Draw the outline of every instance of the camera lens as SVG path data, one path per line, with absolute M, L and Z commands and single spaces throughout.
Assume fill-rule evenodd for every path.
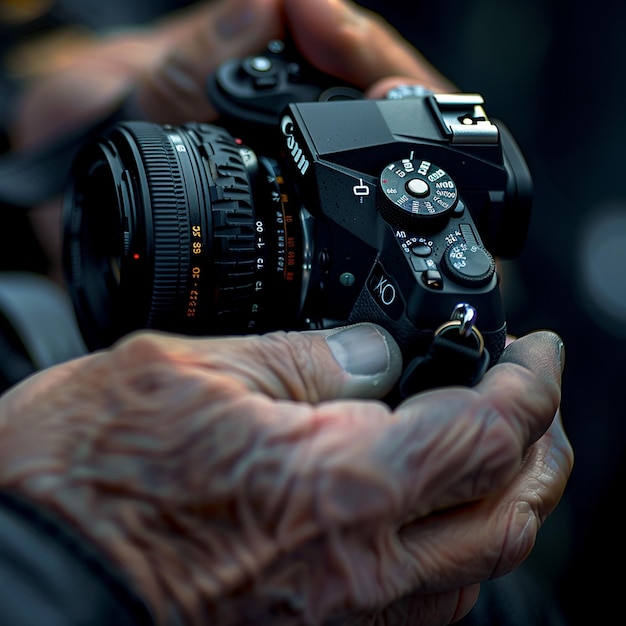
M 281 327 L 293 327 L 303 300 L 306 271 L 307 231 L 294 195 L 289 190 L 274 160 L 257 155 L 221 128 L 207 124 L 192 123 L 176 127 L 139 122 L 118 124 L 81 149 L 76 158 L 64 207 L 64 269 L 80 328 L 88 347 L 94 349 L 107 346 L 127 332 L 141 328 L 152 328 L 188 334 L 217 334 L 261 332 Z

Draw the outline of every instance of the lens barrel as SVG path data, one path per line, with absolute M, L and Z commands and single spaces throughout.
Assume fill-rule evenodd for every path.
M 294 324 L 302 298 L 302 230 L 297 203 L 285 184 L 275 161 L 257 155 L 219 127 L 195 122 L 177 127 L 140 122 L 127 122 L 114 126 L 78 153 L 64 207 L 64 263 L 67 282 L 82 333 L 89 348 L 103 348 L 133 329 L 152 328 L 187 334 L 218 334 L 259 332 Z

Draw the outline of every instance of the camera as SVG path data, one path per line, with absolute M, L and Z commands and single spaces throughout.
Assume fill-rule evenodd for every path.
M 133 121 L 117 123 L 83 146 L 75 159 L 64 209 L 64 261 L 67 281 L 82 334 L 89 349 L 105 347 L 132 329 L 152 328 L 194 335 L 248 334 L 280 329 L 319 329 L 367 320 L 385 326 L 397 340 L 407 362 L 421 358 L 460 305 L 477 316 L 468 335 L 479 334 L 489 366 L 499 358 L 506 338 L 506 322 L 494 257 L 514 258 L 523 247 L 530 215 L 532 181 L 521 152 L 505 125 L 486 116 L 483 98 L 476 94 L 436 94 L 408 87 L 383 100 L 366 99 L 358 90 L 315 71 L 282 42 L 272 41 L 263 54 L 223 64 L 208 80 L 207 96 L 220 112 L 219 125 L 195 122 L 172 126 Z

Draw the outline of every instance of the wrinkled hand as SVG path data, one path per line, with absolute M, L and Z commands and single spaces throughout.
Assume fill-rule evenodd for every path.
M 224 61 L 262 51 L 270 39 L 283 36 L 286 28 L 291 32 L 304 56 L 322 70 L 366 89 L 399 73 L 436 90 L 450 90 L 452 85 L 391 27 L 378 16 L 346 0 L 214 0 L 199 3 L 168 16 L 155 24 L 99 39 L 77 50 L 72 60 L 55 67 L 33 85 L 19 107 L 12 133 L 15 144 L 21 146 L 36 144 L 105 113 L 130 91 L 135 94 L 138 105 L 145 117 L 159 123 L 180 123 L 188 121 L 210 121 L 217 116 L 206 96 L 206 78 Z
M 527 557 L 542 523 L 558 503 L 572 467 L 572 452 L 557 412 L 560 395 L 560 339 L 548 331 L 532 334 L 509 344 L 501 360 L 476 387 L 433 390 L 410 398 L 394 410 L 372 398 L 384 398 L 401 371 L 398 347 L 387 333 L 368 323 L 341 330 L 269 334 L 262 337 L 194 339 L 138 332 L 108 350 L 51 368 L 20 384 L 0 399 L 0 485 L 56 511 L 118 562 L 161 619 L 175 611 L 189 624 L 353 624 L 390 623 L 433 626 L 452 622 L 467 613 L 477 598 L 480 581 L 510 572 Z

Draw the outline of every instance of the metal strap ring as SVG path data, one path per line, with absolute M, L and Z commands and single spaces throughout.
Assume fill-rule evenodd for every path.
M 435 335 L 442 335 L 449 332 L 450 330 L 454 330 L 461 336 L 466 338 L 473 337 L 476 343 L 476 348 L 481 355 L 484 349 L 484 338 L 481 332 L 475 327 L 471 327 L 470 332 L 466 334 L 462 334 L 463 324 L 462 320 L 451 320 L 441 325 L 435 332 Z

